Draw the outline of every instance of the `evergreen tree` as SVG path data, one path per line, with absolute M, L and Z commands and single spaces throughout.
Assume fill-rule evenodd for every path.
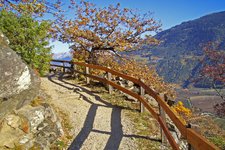
M 47 21 L 45 21 L 39 22 L 33 19 L 32 17 L 24 15 L 20 16 L 13 14 L 15 13 L 4 11 L 6 10 L 2 10 L 0 13 L 0 30 L 5 34 L 3 35 L 7 36 L 10 42 L 10 47 L 19 54 L 24 61 L 30 66 L 34 69 L 38 70 L 41 75 L 49 68 L 49 64 L 51 57 L 51 48 L 49 45 L 49 40 L 51 37 L 51 35 L 47 33 L 49 29 L 51 24 Z

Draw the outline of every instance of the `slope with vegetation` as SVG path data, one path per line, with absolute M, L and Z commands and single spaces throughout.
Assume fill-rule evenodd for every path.
M 155 47 L 147 48 L 147 47 L 140 51 L 134 52 L 133 54 L 148 58 L 150 63 L 156 63 L 156 67 L 157 71 L 165 80 L 169 82 L 178 83 L 184 87 L 187 87 L 199 76 L 202 65 L 201 61 L 204 53 L 203 50 L 204 45 L 210 42 L 216 42 L 218 45 L 218 49 L 224 50 L 225 42 L 225 12 L 219 12 L 215 13 L 201 17 L 201 18 L 190 21 L 184 22 L 167 30 L 161 32 L 156 35 L 155 38 L 161 41 L 160 45 Z M 197 87 L 210 87 L 211 85 L 207 84 L 203 81 L 195 85 Z

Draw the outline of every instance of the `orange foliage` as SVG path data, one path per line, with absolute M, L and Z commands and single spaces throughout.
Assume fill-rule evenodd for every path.
M 61 3 L 63 3 L 59 0 L 53 0 L 55 1 L 49 0 L 0 0 L 0 8 L 1 8 L 12 11 L 16 12 L 18 15 L 21 14 L 26 14 L 41 17 L 45 14 L 43 13 L 50 13 L 54 15 L 59 17 L 59 12 L 62 12 L 61 7 Z
M 145 84 L 149 86 L 154 90 L 159 93 L 163 93 L 170 97 L 171 98 L 175 98 L 176 95 L 175 92 L 170 84 L 165 83 L 162 78 L 159 77 L 154 68 L 147 65 L 143 62 L 137 62 L 137 61 L 133 59 L 122 58 L 121 57 L 119 61 L 113 61 L 108 58 L 108 59 L 105 60 L 109 62 L 108 63 L 104 62 L 103 65 L 107 65 L 111 67 L 113 69 L 118 71 L 136 78 L 141 79 L 145 82 Z M 111 60 L 111 64 L 110 62 Z
M 136 78 L 144 80 L 145 84 L 149 86 L 157 92 L 166 94 L 168 97 L 173 99 L 177 96 L 172 85 L 165 83 L 162 78 L 159 77 L 154 68 L 147 65 L 143 62 L 138 62 L 133 59 L 129 59 L 125 57 L 117 57 L 114 55 L 109 53 L 107 54 L 99 53 L 95 55 L 96 59 L 96 64 L 99 65 L 111 68 L 112 69 L 131 76 Z M 81 60 L 79 59 L 84 52 L 80 51 L 76 51 L 76 53 L 74 53 L 74 60 L 78 60 L 84 62 L 88 60 Z M 104 75 L 104 72 L 102 71 L 95 70 L 91 70 L 91 74 L 102 76 Z M 89 59 L 86 57 L 81 57 L 84 59 Z
M 108 51 L 115 53 L 119 51 L 128 51 L 140 49 L 143 45 L 156 44 L 160 43 L 155 38 L 151 36 L 151 33 L 160 31 L 161 24 L 153 19 L 151 15 L 152 13 L 148 12 L 145 14 L 138 13 L 138 11 L 126 8 L 121 8 L 120 4 L 114 5 L 116 6 L 110 5 L 108 7 L 100 8 L 93 4 L 85 1 L 79 1 L 81 2 L 72 3 L 70 7 L 74 13 L 74 19 L 62 18 L 59 23 L 54 28 L 58 32 L 55 36 L 64 42 L 72 44 L 71 48 L 75 50 L 84 50 L 93 54 L 95 50 Z M 92 57 L 92 55 L 89 56 Z
M 74 51 L 74 61 L 82 61 L 94 64 L 105 66 L 137 78 L 143 79 L 145 83 L 157 92 L 166 94 L 170 97 L 175 98 L 175 93 L 172 86 L 164 82 L 157 74 L 154 68 L 151 68 L 144 63 L 136 61 L 132 59 L 117 57 L 121 51 L 127 51 L 138 50 L 144 45 L 154 45 L 160 42 L 150 35 L 153 34 L 151 33 L 160 31 L 161 24 L 152 17 L 152 13 L 148 12 L 144 14 L 140 13 L 136 10 L 125 8 L 121 8 L 120 3 L 114 6 L 110 5 L 104 8 L 100 8 L 93 4 L 85 1 L 71 3 L 71 9 L 74 9 L 74 19 L 69 19 L 63 18 L 60 24 L 56 25 L 56 29 L 58 33 L 56 36 L 62 41 L 73 44 L 71 47 Z M 102 71 L 91 70 L 92 74 L 104 75 Z
M 177 114 L 184 123 L 186 123 L 186 119 L 189 119 L 192 115 L 192 114 L 191 110 L 185 107 L 181 101 L 178 101 L 178 103 L 172 106 L 172 110 Z

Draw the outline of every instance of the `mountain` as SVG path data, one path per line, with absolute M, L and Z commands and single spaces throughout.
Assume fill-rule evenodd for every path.
M 52 58 L 52 59 L 61 60 L 65 60 L 69 61 L 72 60 L 73 56 L 72 58 L 72 53 L 70 52 L 65 52 L 61 53 L 53 53 Z M 62 65 L 62 63 L 58 62 L 51 62 L 51 64 L 60 65 Z M 67 66 L 71 66 L 69 65 L 67 64 Z
M 72 53 L 70 52 L 64 52 L 62 53 L 53 53 L 52 59 L 53 57 L 53 59 L 64 60 L 69 60 L 67 61 L 72 60 Z
M 159 46 L 148 48 L 147 47 L 142 50 L 131 53 L 137 56 L 135 57 L 143 57 L 147 58 L 150 65 L 155 63 L 157 71 L 167 82 L 178 83 L 184 87 L 188 87 L 192 81 L 199 76 L 199 72 L 202 66 L 199 60 L 202 58 L 203 52 L 202 50 L 203 46 L 209 42 L 215 42 L 219 43 L 219 48 L 225 50 L 225 11 L 221 12 L 213 13 L 191 21 L 184 22 L 167 30 L 160 32 L 154 37 L 162 42 Z M 194 84 L 195 87 L 205 87 L 210 86 L 202 81 Z

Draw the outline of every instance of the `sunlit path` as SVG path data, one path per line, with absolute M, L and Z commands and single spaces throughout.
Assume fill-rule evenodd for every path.
M 136 138 L 149 138 L 136 135 L 133 130 L 133 126 L 129 119 L 124 116 L 123 109 L 113 106 L 99 97 L 98 95 L 92 92 L 86 87 L 81 86 L 73 83 L 69 80 L 65 80 L 60 74 L 53 74 L 46 78 L 42 78 L 43 82 L 42 81 L 43 86 L 48 94 L 52 96 L 52 102 L 55 106 L 64 111 L 68 114 L 72 125 L 71 135 L 72 133 L 73 138 L 67 148 L 71 150 L 82 149 L 138 149 L 136 142 Z

